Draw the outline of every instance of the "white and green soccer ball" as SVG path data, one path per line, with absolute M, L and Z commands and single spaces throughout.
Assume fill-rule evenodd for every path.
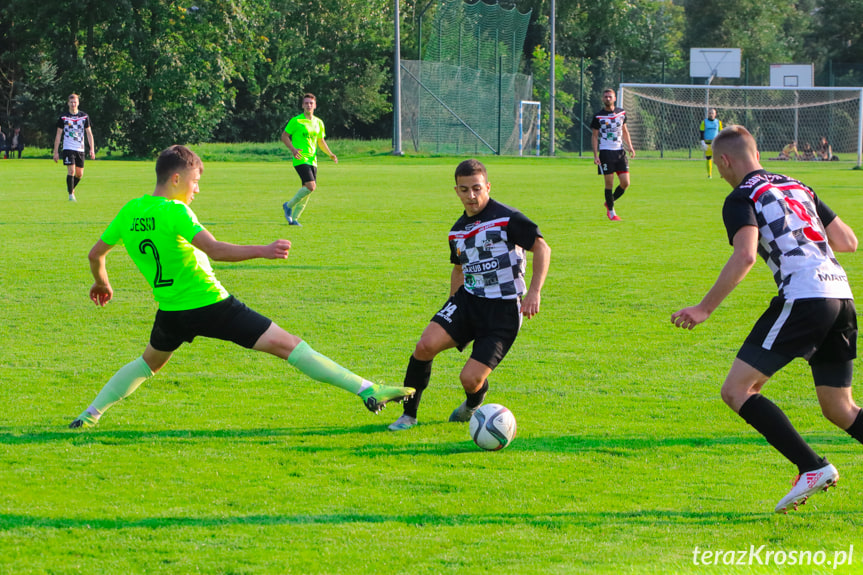
M 472 416 L 469 423 L 470 438 L 482 449 L 490 451 L 500 450 L 509 445 L 516 436 L 517 428 L 516 420 L 510 409 L 498 404 L 487 404 L 480 407 Z

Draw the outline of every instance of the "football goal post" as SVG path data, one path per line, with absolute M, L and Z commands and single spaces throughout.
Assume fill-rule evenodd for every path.
M 540 156 L 540 133 L 541 111 L 541 103 L 536 101 L 529 101 L 523 100 L 519 102 L 518 123 L 518 155 L 523 156 L 526 149 L 529 151 L 532 143 L 535 143 L 535 155 Z
M 621 84 L 618 101 L 627 112 L 627 125 L 635 148 L 640 156 L 670 158 L 701 158 L 699 127 L 709 109 L 714 108 L 723 125 L 742 124 L 755 136 L 763 159 L 777 157 L 780 151 L 791 142 L 797 142 L 797 147 L 805 157 L 807 148 L 817 152 L 822 137 L 826 138 L 836 156 L 842 160 L 854 160 L 858 169 L 863 161 L 863 88 L 726 86 L 652 84 Z

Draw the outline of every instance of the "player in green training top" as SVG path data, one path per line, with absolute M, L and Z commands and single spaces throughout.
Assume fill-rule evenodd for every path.
M 712 148 L 712 140 L 723 130 L 723 124 L 717 117 L 717 113 L 715 109 L 710 109 L 706 117 L 701 123 L 699 127 L 699 132 L 701 141 L 700 143 L 706 159 L 708 175 L 708 179 L 712 179 L 712 170 L 713 164 L 712 159 L 713 155 Z
M 337 157 L 329 148 L 325 140 L 325 127 L 323 121 L 314 115 L 316 107 L 316 97 L 310 93 L 305 93 L 302 99 L 303 113 L 292 118 L 286 126 L 281 136 L 281 140 L 289 149 L 293 157 L 293 165 L 300 178 L 302 185 L 293 198 L 282 205 L 287 221 L 292 225 L 300 225 L 299 218 L 307 204 L 309 195 L 316 189 L 317 163 L 317 149 L 319 148 L 331 158 L 334 163 L 338 163 Z
M 333 385 L 360 396 L 367 408 L 376 413 L 389 401 L 402 401 L 414 393 L 413 389 L 375 384 L 358 376 L 315 351 L 300 338 L 289 333 L 230 295 L 215 277 L 208 257 L 218 261 L 241 261 L 258 258 L 283 259 L 288 257 L 291 241 L 280 239 L 268 245 L 238 245 L 218 241 L 199 222 L 189 205 L 198 193 L 203 164 L 194 152 L 183 146 L 172 146 L 161 153 L 156 163 L 157 184 L 153 193 L 130 201 L 121 210 L 91 250 L 88 258 L 95 282 L 90 289 L 90 300 L 102 307 L 112 299 L 113 292 L 106 269 L 106 256 L 118 242 L 123 241 L 131 258 L 151 286 L 159 306 L 152 329 L 149 343 L 141 356 L 120 369 L 107 383 L 89 407 L 70 424 L 71 428 L 94 426 L 107 409 L 129 395 L 164 366 L 183 342 L 192 342 L 197 335 L 235 342 L 244 347 L 269 353 L 285 360 L 311 378 Z

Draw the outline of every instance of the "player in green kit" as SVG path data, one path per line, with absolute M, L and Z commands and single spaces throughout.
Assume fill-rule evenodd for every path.
M 311 92 L 303 95 L 302 103 L 303 113 L 291 118 L 281 136 L 281 140 L 289 149 L 293 157 L 293 165 L 299 176 L 302 185 L 293 198 L 283 204 L 283 208 L 285 216 L 290 225 L 301 225 L 298 220 L 306 205 L 310 195 L 316 188 L 317 164 L 317 149 L 319 148 L 331 158 L 334 163 L 339 163 L 336 155 L 332 153 L 325 141 L 325 127 L 323 121 L 314 115 L 316 107 L 316 98 Z
M 71 428 L 94 426 L 106 410 L 135 391 L 141 384 L 165 366 L 177 348 L 199 336 L 231 341 L 247 348 L 266 352 L 284 359 L 308 376 L 358 395 L 368 409 L 376 413 L 389 401 L 400 402 L 414 394 L 414 389 L 375 384 L 358 376 L 315 351 L 300 338 L 287 332 L 269 319 L 252 310 L 228 293 L 214 275 L 209 258 L 219 261 L 241 261 L 258 258 L 283 259 L 288 257 L 291 241 L 280 239 L 268 245 L 238 245 L 218 241 L 199 222 L 189 205 L 198 193 L 203 164 L 194 152 L 183 146 L 172 146 L 161 153 L 156 163 L 157 184 L 153 193 L 127 202 L 91 250 L 88 258 L 95 282 L 90 289 L 90 300 L 103 307 L 114 297 L 106 267 L 106 256 L 118 242 L 123 242 L 131 258 L 148 282 L 159 305 L 148 344 L 141 356 L 121 368 L 106 384 L 89 407 L 70 424 Z

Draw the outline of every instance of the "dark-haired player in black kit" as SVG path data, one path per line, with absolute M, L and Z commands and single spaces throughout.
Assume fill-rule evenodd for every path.
M 738 352 L 720 393 L 725 403 L 766 438 L 767 442 L 798 467 L 798 474 L 789 493 L 776 504 L 775 512 L 782 513 L 805 502 L 808 497 L 835 484 L 840 474 L 833 465 L 813 451 L 779 407 L 760 393 L 770 377 L 798 356 L 809 362 L 821 411 L 826 418 L 863 444 L 863 413 L 853 400 L 851 388 L 858 329 L 855 308 L 846 274 L 833 252 L 854 252 L 858 241 L 853 231 L 804 184 L 786 176 L 766 172 L 761 165 L 754 138 L 743 126 L 729 126 L 713 140 L 714 160 L 722 178 L 734 187 L 723 206 L 723 218 L 733 252 L 714 284 L 699 304 L 673 313 L 670 320 L 677 326 L 688 330 L 705 321 L 753 267 L 758 254 L 764 258 L 778 286 L 778 294 L 758 320 Z
M 598 167 L 598 173 L 604 177 L 604 185 L 605 204 L 608 218 L 613 221 L 617 221 L 621 219 L 614 210 L 614 202 L 624 194 L 630 183 L 628 163 L 624 144 L 634 159 L 636 155 L 626 125 L 626 112 L 621 108 L 615 106 L 616 98 L 615 92 L 609 88 L 603 91 L 603 109 L 595 114 L 591 124 L 592 132 L 592 145 L 594 153 L 594 162 Z M 615 172 L 618 176 L 619 184 L 612 192 Z
M 460 373 L 460 380 L 467 396 L 466 400 L 451 413 L 449 421 L 466 422 L 482 403 L 488 388 L 487 378 L 504 357 L 517 336 L 523 317 L 530 318 L 539 311 L 542 287 L 548 270 L 551 250 L 534 223 L 521 213 L 490 198 L 490 186 L 484 164 L 472 159 L 460 163 L 455 172 L 455 190 L 464 207 L 464 212 L 449 232 L 450 260 L 454 266 L 451 274 L 450 297 L 424 330 L 409 361 L 404 381 L 417 391 L 404 405 L 404 414 L 388 428 L 393 431 L 409 429 L 417 424 L 417 410 L 423 391 L 429 384 L 432 361 L 438 353 L 456 346 L 461 351 L 473 340 L 471 356 Z M 529 289 L 525 284 L 526 251 L 533 252 L 532 273 Z
M 58 119 L 55 140 L 53 148 L 53 158 L 56 163 L 60 158 L 60 143 L 63 143 L 62 152 L 63 163 L 67 168 L 67 189 L 69 201 L 76 201 L 75 188 L 83 177 L 85 148 L 85 134 L 89 145 L 89 159 L 95 159 L 95 150 L 93 136 L 88 114 L 78 109 L 80 97 L 76 94 L 71 94 L 68 98 L 68 113 L 64 114 Z

